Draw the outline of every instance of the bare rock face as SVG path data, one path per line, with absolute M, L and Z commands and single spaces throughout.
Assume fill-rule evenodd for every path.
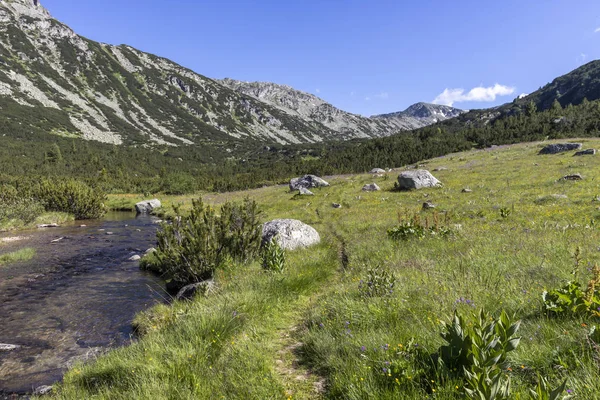
M 263 245 L 270 242 L 273 237 L 284 250 L 293 250 L 308 247 L 320 243 L 320 235 L 314 228 L 298 220 L 288 219 L 277 219 L 264 224 L 262 232 L 262 241 Z
M 429 171 L 425 170 L 414 170 L 402 172 L 398 177 L 398 188 L 401 190 L 406 190 L 426 188 L 436 187 L 442 183 L 432 175 Z
M 578 150 L 582 148 L 582 143 L 558 143 L 556 144 L 552 144 L 548 145 L 541 149 L 538 154 L 542 155 L 549 154 L 556 154 L 567 151 Z
M 154 209 L 159 208 L 161 207 L 161 203 L 160 200 L 156 199 L 151 199 L 153 200 L 147 200 L 140 202 L 135 205 L 136 211 L 139 214 L 148 214 L 154 210 Z
M 289 185 L 290 191 L 300 190 L 301 187 L 306 189 L 318 187 L 326 187 L 330 184 L 318 176 L 312 175 L 304 175 L 306 176 L 291 179 Z

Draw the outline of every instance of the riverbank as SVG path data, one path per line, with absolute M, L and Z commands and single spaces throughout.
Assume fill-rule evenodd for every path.
M 540 157 L 540 144 L 526 144 L 450 155 L 420 163 L 441 181 L 444 187 L 408 192 L 392 191 L 397 174 L 385 176 L 358 175 L 332 179 L 330 187 L 314 190 L 315 196 L 297 197 L 281 185 L 247 192 L 205 195 L 204 202 L 216 204 L 249 196 L 263 209 L 262 219 L 295 218 L 311 225 L 322 235 L 321 245 L 287 254 L 286 270 L 281 274 L 265 273 L 257 261 L 248 265 L 231 264 L 216 273 L 217 293 L 191 301 L 158 306 L 137 316 L 136 320 L 145 334 L 136 344 L 110 352 L 94 362 L 73 367 L 57 387 L 53 397 L 67 399 L 90 398 L 122 399 L 167 398 L 299 398 L 464 399 L 466 380 L 454 373 L 428 369 L 427 357 L 437 354 L 444 343 L 440 335 L 454 311 L 473 323 L 473 314 L 483 309 L 496 316 L 503 310 L 521 320 L 519 347 L 508 355 L 505 374 L 512 380 L 512 397 L 526 398 L 541 374 L 553 389 L 566 379 L 568 390 L 581 398 L 593 398 L 600 389 L 597 360 L 600 356 L 589 333 L 597 320 L 586 313 L 555 318 L 544 312 L 543 291 L 558 288 L 574 278 L 571 272 L 578 266 L 577 278 L 585 288 L 591 276 L 587 269 L 600 261 L 597 245 L 600 241 L 597 178 L 600 160 L 595 156 L 575 157 L 570 153 Z M 444 227 L 448 234 L 395 241 L 389 238 L 387 231 L 409 221 Z M 372 295 L 365 282 L 393 282 L 391 293 Z M 182 203 L 187 210 L 191 196 L 162 198 L 163 204 Z M 383 189 L 378 192 L 362 192 L 362 186 L 375 182 Z M 600 140 L 585 140 L 584 147 L 600 147 Z M 562 177 L 579 173 L 582 180 L 566 180 Z M 436 207 L 423 210 L 424 201 Z

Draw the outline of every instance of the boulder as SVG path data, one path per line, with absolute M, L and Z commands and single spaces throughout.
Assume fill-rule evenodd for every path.
M 205 296 L 212 292 L 216 291 L 216 285 L 213 279 L 207 280 L 185 286 L 181 289 L 179 291 L 176 296 L 175 295 L 176 300 L 189 300 L 193 299 L 197 295 L 201 295 Z
M 137 261 L 141 259 L 141 256 L 139 255 L 134 255 L 130 257 L 129 256 L 128 261 Z
M 364 186 L 363 185 L 362 191 L 372 192 L 373 191 L 379 191 L 381 190 L 379 186 L 375 183 L 371 183 L 373 184 L 368 184 Z
M 587 150 L 580 151 L 575 153 L 574 156 L 594 155 L 595 155 L 597 151 L 596 149 L 585 149 Z
M 473 191 L 469 188 L 463 188 L 462 191 L 462 193 L 470 193 Z
M 370 171 L 370 174 L 384 174 L 387 172 L 383 169 L 379 168 L 375 168 Z
M 580 175 L 582 174 L 569 174 L 571 175 L 567 175 L 562 178 L 564 180 L 581 180 L 584 178 Z
M 299 195 L 308 196 L 313 196 L 314 194 L 314 193 L 307 189 L 303 187 L 300 187 L 299 190 Z
M 320 243 L 320 235 L 314 228 L 297 220 L 289 219 L 277 219 L 264 224 L 262 232 L 262 241 L 263 245 L 271 241 L 274 236 L 278 243 L 283 249 L 290 250 L 307 247 Z
M 426 188 L 435 187 L 442 183 L 434 177 L 429 171 L 425 170 L 413 170 L 402 172 L 398 177 L 398 188 L 401 190 L 406 190 Z
M 581 149 L 582 145 L 581 143 L 558 143 L 554 144 L 550 144 L 541 149 L 539 153 L 540 155 L 549 154 L 555 154 L 568 151 L 577 150 Z
M 329 186 L 329 183 L 317 176 L 313 175 L 304 175 L 306 176 L 291 179 L 289 185 L 290 191 L 294 191 L 298 190 L 302 187 L 307 189 L 317 187 L 324 187 Z
M 161 207 L 161 203 L 160 200 L 156 199 L 151 199 L 153 200 L 147 200 L 140 202 L 135 205 L 136 211 L 139 214 L 148 214 L 154 210 L 154 209 L 159 208 Z
M 52 386 L 46 385 L 36 387 L 33 393 L 35 395 L 41 396 L 46 395 L 52 392 Z

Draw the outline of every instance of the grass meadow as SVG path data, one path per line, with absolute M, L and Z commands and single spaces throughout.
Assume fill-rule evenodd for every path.
M 531 143 L 449 155 L 420 163 L 443 183 L 443 187 L 407 192 L 392 191 L 399 169 L 377 178 L 370 175 L 341 176 L 329 179 L 331 187 L 314 190 L 315 197 L 297 197 L 281 186 L 224 194 L 202 194 L 205 202 L 217 205 L 249 196 L 260 204 L 263 220 L 293 217 L 311 225 L 321 234 L 321 245 L 287 253 L 286 270 L 281 274 L 264 273 L 258 261 L 245 265 L 230 264 L 217 272 L 218 293 L 185 302 L 157 306 L 135 318 L 141 338 L 129 347 L 117 349 L 91 362 L 72 367 L 52 396 L 67 399 L 95 398 L 120 399 L 464 399 L 464 380 L 447 374 L 432 373 L 426 365 L 442 344 L 442 321 L 448 321 L 455 310 L 468 319 L 482 308 L 496 315 L 503 310 L 521 320 L 519 348 L 509 354 L 505 374 L 511 378 L 513 398 L 527 399 L 539 376 L 546 376 L 554 388 L 567 379 L 566 389 L 577 399 L 594 399 L 600 391 L 600 350 L 588 337 L 589 328 L 599 322 L 591 317 L 549 317 L 543 310 L 542 293 L 573 279 L 574 252 L 580 248 L 579 278 L 586 286 L 590 268 L 600 261 L 600 156 L 573 157 L 573 152 L 554 155 L 536 155 L 543 144 Z M 454 234 L 399 241 L 389 239 L 386 231 L 414 217 L 448 227 Z M 361 290 L 372 268 L 388 270 L 396 279 L 391 295 L 368 297 Z M 109 207 L 128 208 L 141 199 L 139 195 L 110 196 Z M 192 197 L 162 197 L 167 216 L 172 203 L 189 207 Z M 378 192 L 361 192 L 362 185 L 375 182 L 383 189 Z M 582 140 L 585 148 L 599 148 L 600 140 Z M 564 175 L 581 173 L 582 181 L 560 180 Z M 422 210 L 425 200 L 437 205 L 433 210 Z

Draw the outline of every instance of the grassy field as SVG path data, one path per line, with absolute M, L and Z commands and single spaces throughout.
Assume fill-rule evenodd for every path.
M 11 252 L 5 253 L 0 254 L 0 267 L 11 263 L 31 260 L 35 256 L 36 252 L 34 248 L 24 248 L 19 250 Z M 1 251 L 1 246 L 0 249 Z
M 296 218 L 318 229 L 323 241 L 316 247 L 287 253 L 287 270 L 282 274 L 263 273 L 259 264 L 231 265 L 217 273 L 218 293 L 189 302 L 157 306 L 135 319 L 143 338 L 130 347 L 117 349 L 91 363 L 73 367 L 53 395 L 58 398 L 155 399 L 307 399 L 320 398 L 361 399 L 464 399 L 465 379 L 427 369 L 427 362 L 442 344 L 442 321 L 448 321 L 455 310 L 468 319 L 482 308 L 496 315 L 503 310 L 521 320 L 519 348 L 509 354 L 505 374 L 512 379 L 512 398 L 528 399 L 540 373 L 555 387 L 566 379 L 569 393 L 579 399 L 594 399 L 600 391 L 600 351 L 588 337 L 589 328 L 598 322 L 588 316 L 551 318 L 543 310 L 542 291 L 560 287 L 573 276 L 575 250 L 580 247 L 579 278 L 585 289 L 592 265 L 600 260 L 599 156 L 573 157 L 573 152 L 544 156 L 536 155 L 542 144 L 525 144 L 451 155 L 420 163 L 443 182 L 443 187 L 409 192 L 393 192 L 397 171 L 380 178 L 364 175 L 331 178 L 331 187 L 315 190 L 315 196 L 298 198 L 280 186 L 235 193 L 203 195 L 204 200 L 215 205 L 249 196 L 260 204 L 263 219 Z M 415 216 L 431 225 L 436 221 L 454 233 L 446 237 L 434 236 L 403 241 L 390 240 L 386 231 Z M 396 280 L 390 296 L 365 296 L 364 286 L 373 267 L 393 274 Z M 111 196 L 109 206 L 126 208 L 140 200 L 139 196 Z M 160 198 L 166 206 L 183 202 L 183 210 L 190 206 L 190 196 Z M 363 184 L 376 182 L 383 191 L 367 193 L 361 191 Z M 584 140 L 584 148 L 600 148 L 600 140 Z M 568 181 L 559 178 L 579 172 L 584 180 Z M 424 212 L 422 202 L 431 201 L 437 208 Z

